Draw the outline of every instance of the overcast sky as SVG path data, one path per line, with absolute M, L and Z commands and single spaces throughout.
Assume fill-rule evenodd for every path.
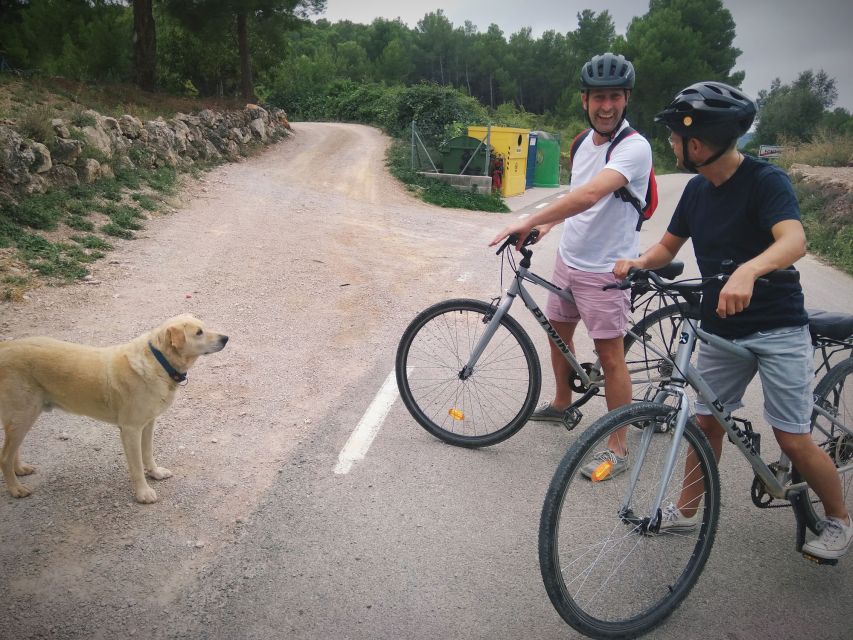
M 736 26 L 735 46 L 742 51 L 734 69 L 747 73 L 742 89 L 755 97 L 760 89 L 768 89 L 772 80 L 778 76 L 784 84 L 791 82 L 804 69 L 823 70 L 837 81 L 838 99 L 836 105 L 853 112 L 853 0 L 723 0 L 724 6 L 732 13 Z M 327 0 L 327 9 L 323 17 L 333 22 L 344 19 L 367 24 L 377 17 L 391 19 L 400 18 L 412 29 L 426 13 L 441 8 L 454 26 L 461 26 L 469 19 L 483 33 L 492 22 L 498 24 L 506 37 L 526 26 L 531 27 L 535 38 L 550 29 L 563 33 L 577 29 L 577 14 L 587 7 L 597 12 L 609 10 L 618 34 L 624 34 L 631 19 L 648 11 L 648 3 L 635 0 L 606 0 L 600 3 L 589 0 L 526 0 L 522 2 L 503 0 L 447 0 L 410 3 L 397 0 Z

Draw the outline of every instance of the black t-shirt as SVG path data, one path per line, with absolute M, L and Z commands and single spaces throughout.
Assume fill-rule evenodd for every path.
M 788 176 L 779 167 L 746 155 L 739 168 L 725 183 L 717 187 L 700 174 L 694 177 L 687 185 L 674 213 L 668 228 L 669 233 L 682 238 L 692 238 L 700 273 L 706 277 L 720 273 L 721 263 L 728 259 L 740 265 L 760 254 L 773 243 L 771 228 L 778 222 L 791 219 L 800 220 L 799 206 Z M 728 338 L 742 337 L 759 331 L 788 326 L 802 326 L 808 322 L 800 283 L 756 283 L 749 306 L 740 313 L 723 319 L 717 316 L 716 311 L 721 286 L 706 291 L 702 305 L 702 326 L 706 331 Z

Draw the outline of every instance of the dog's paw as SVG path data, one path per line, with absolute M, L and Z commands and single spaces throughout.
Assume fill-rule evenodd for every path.
M 172 477 L 172 473 L 169 469 L 162 467 L 155 467 L 151 469 L 146 469 L 146 476 L 157 480 L 161 480 Z
M 35 471 L 35 467 L 29 464 L 25 463 L 19 463 L 15 468 L 15 474 L 18 476 L 24 476 L 33 474 Z
M 12 496 L 16 498 L 21 498 L 29 496 L 31 493 L 31 489 L 25 485 L 21 483 L 17 483 L 17 485 L 8 487 Z
M 146 485 L 146 486 L 136 491 L 136 498 L 137 502 L 144 504 L 148 504 L 156 502 L 158 499 L 156 492 L 150 487 Z

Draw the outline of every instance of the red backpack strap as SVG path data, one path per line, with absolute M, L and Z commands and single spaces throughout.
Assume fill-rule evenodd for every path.
M 577 135 L 572 142 L 570 149 L 570 163 L 572 163 L 575 155 L 578 149 L 582 143 L 590 133 L 591 129 L 588 128 Z

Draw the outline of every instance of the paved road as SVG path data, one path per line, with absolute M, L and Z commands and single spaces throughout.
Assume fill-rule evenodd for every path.
M 553 469 L 575 435 L 532 423 L 509 441 L 485 451 L 466 451 L 443 445 L 417 427 L 399 401 L 393 404 L 366 456 L 345 475 L 334 475 L 337 455 L 356 419 L 354 408 L 367 409 L 373 395 L 354 396 L 348 422 L 330 412 L 329 431 L 296 453 L 298 461 L 285 467 L 279 481 L 264 497 L 242 542 L 202 579 L 203 591 L 185 600 L 186 613 L 201 611 L 229 636 L 270 638 L 282 635 L 303 638 L 575 638 L 550 607 L 541 584 L 536 559 L 536 533 L 541 500 Z M 759 512 L 748 501 L 750 475 L 745 463 L 729 454 L 723 478 L 724 513 L 714 553 L 693 595 L 654 638 L 717 637 L 721 638 L 850 637 L 849 618 L 841 613 L 853 586 L 853 571 L 848 563 L 837 569 L 814 568 L 793 552 L 793 520 L 785 510 Z M 447 259 L 457 266 L 459 284 L 429 282 L 423 305 L 481 287 L 479 298 L 493 294 L 497 259 L 481 255 L 476 265 L 450 250 Z M 802 263 L 810 305 L 849 311 L 853 284 L 849 279 L 807 257 Z M 644 244 L 657 239 L 687 178 L 678 175 L 661 177 L 662 207 L 643 231 Z M 481 228 L 467 239 L 474 253 L 505 221 L 483 219 Z M 376 361 L 375 375 L 361 390 L 378 392 L 391 363 L 389 348 Z M 557 193 L 537 190 L 509 203 L 520 214 Z M 536 254 L 546 257 L 533 263 L 548 273 L 557 234 L 550 235 Z M 533 323 L 524 322 L 544 353 L 544 341 Z M 588 419 L 601 414 L 601 406 L 589 403 Z M 457 238 L 453 223 L 438 232 Z M 190 635 L 202 628 L 194 623 L 187 628 Z

